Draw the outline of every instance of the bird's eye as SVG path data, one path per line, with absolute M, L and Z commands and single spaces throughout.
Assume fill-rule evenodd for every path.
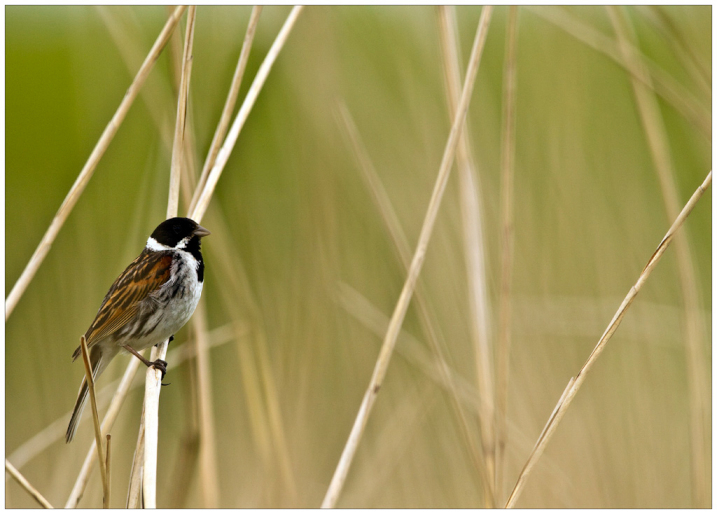
M 177 224 L 176 224 L 172 227 L 175 234 L 179 234 L 181 229 L 181 227 Z

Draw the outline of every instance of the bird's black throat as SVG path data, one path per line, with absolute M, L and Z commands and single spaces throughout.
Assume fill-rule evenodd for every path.
M 203 282 L 204 272 L 204 264 L 201 252 L 201 237 L 196 236 L 191 237 L 184 250 L 188 252 L 196 259 L 199 264 L 197 270 L 198 281 L 201 283 Z

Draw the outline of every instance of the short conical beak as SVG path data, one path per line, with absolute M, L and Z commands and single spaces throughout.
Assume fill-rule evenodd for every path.
M 194 231 L 194 235 L 198 236 L 199 237 L 204 237 L 210 235 L 211 233 L 210 231 L 200 225 L 198 225 L 196 229 Z

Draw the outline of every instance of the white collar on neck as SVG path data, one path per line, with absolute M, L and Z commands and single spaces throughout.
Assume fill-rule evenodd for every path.
M 152 237 L 149 237 L 146 244 L 146 248 L 153 251 L 164 251 L 173 250 L 173 248 L 162 244 Z
M 174 248 L 160 243 L 155 239 L 153 237 L 149 237 L 146 244 L 146 248 L 153 251 L 169 251 L 177 249 L 184 249 L 187 245 L 190 238 L 188 237 L 181 240 Z

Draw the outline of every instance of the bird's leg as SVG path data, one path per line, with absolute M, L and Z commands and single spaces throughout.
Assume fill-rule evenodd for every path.
M 143 363 L 148 367 L 154 367 L 162 372 L 162 380 L 166 374 L 167 370 L 167 362 L 163 360 L 159 359 L 152 362 L 148 360 L 144 357 L 136 350 L 132 347 L 128 345 L 121 345 L 123 348 L 131 353 L 135 356 Z

